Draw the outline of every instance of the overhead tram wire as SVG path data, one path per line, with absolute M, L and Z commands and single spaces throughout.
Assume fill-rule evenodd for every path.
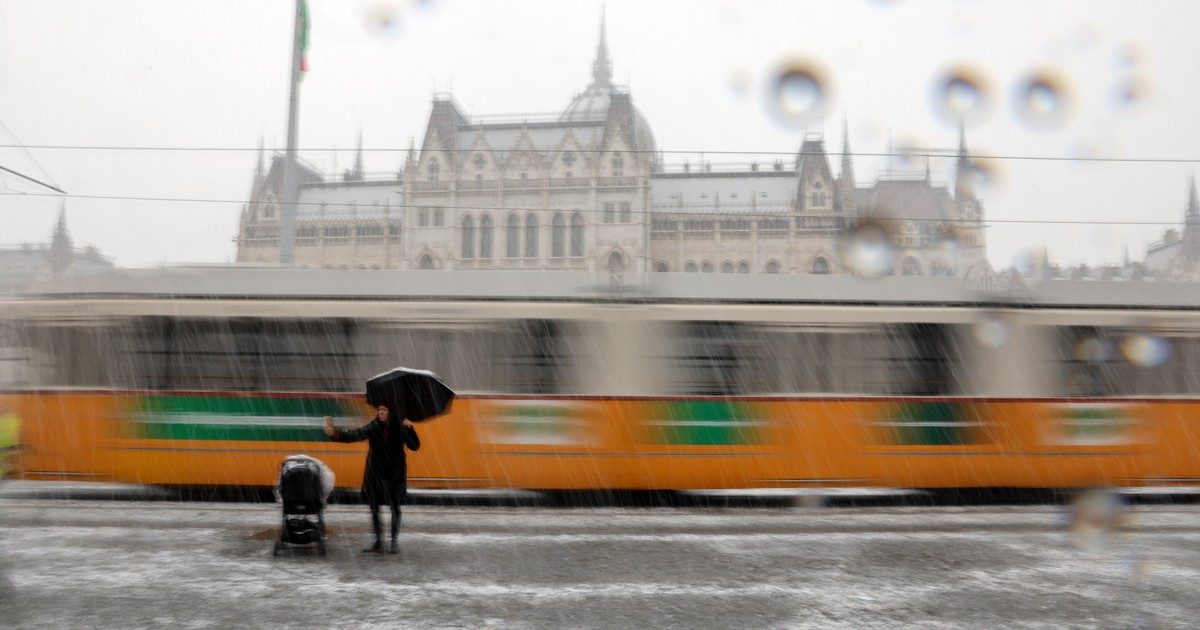
M 251 200 L 101 195 L 0 192 L 0 197 L 50 197 L 92 200 L 134 201 L 184 203 L 250 204 Z M 1179 220 L 1143 221 L 1027 219 L 986 219 L 981 223 L 990 224 L 1116 225 L 1143 225 L 1152 226 L 1181 224 Z M 602 214 L 608 211 L 603 210 L 527 207 L 420 205 L 414 204 L 403 206 L 397 204 L 397 208 L 422 207 L 432 209 L 504 212 L 561 212 L 567 214 Z M 969 220 L 884 216 L 865 214 L 854 218 L 873 221 L 895 221 L 949 223 L 965 223 Z M 664 210 L 658 213 L 644 210 L 636 211 L 630 210 L 628 214 L 639 216 L 657 214 L 684 215 L 690 214 L 699 217 L 739 216 L 744 213 L 726 212 L 683 212 Z M 345 206 L 351 204 L 331 204 L 324 202 L 295 202 L 301 206 Z M 381 206 L 358 206 L 368 208 Z M 767 217 L 772 213 L 761 213 Z
M 620 153 L 693 156 L 700 155 L 759 156 L 786 157 L 809 155 L 823 155 L 833 157 L 894 157 L 923 158 L 956 157 L 957 149 L 926 149 L 910 151 L 860 152 L 825 151 L 819 152 L 784 151 L 727 150 L 668 150 L 622 149 Z M 970 153 L 971 159 L 982 160 L 1113 163 L 1167 163 L 1200 164 L 1200 157 L 1134 157 L 1026 155 Z M 36 150 L 178 152 L 237 152 L 258 151 L 260 147 L 143 146 L 97 145 L 28 145 L 0 144 L 0 148 L 20 148 Z M 499 153 L 545 153 L 572 152 L 588 154 L 608 153 L 607 149 L 570 148 L 566 149 L 511 149 L 495 151 Z M 297 150 L 305 153 L 355 152 L 361 150 L 356 148 L 302 148 Z M 365 153 L 406 153 L 410 148 L 364 148 L 360 149 Z M 436 150 L 443 153 L 470 153 L 479 151 L 475 149 L 450 148 Z M 264 147 L 264 151 L 279 153 L 282 149 Z

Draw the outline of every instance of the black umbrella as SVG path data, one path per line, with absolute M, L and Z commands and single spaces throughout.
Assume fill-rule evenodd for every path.
M 401 368 L 396 368 L 371 378 L 366 383 L 366 401 L 373 406 L 385 406 L 398 417 L 416 421 L 427 420 L 447 412 L 455 394 L 436 374 L 430 371 Z

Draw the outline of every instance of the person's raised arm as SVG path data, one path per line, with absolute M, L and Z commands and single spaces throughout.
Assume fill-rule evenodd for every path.
M 420 448 L 420 440 L 414 425 L 411 421 L 406 419 L 402 422 L 404 429 L 404 442 L 408 449 L 412 451 L 418 451 Z
M 356 429 L 342 429 L 334 426 L 332 422 L 332 418 L 327 416 L 325 420 L 324 430 L 327 436 L 334 442 L 356 442 L 368 439 L 374 426 L 373 422 L 365 425 Z

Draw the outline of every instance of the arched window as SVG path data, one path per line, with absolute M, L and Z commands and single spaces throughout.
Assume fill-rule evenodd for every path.
M 669 266 L 667 262 L 662 260 L 656 261 L 655 270 L 656 272 L 663 273 L 669 272 Z
M 505 234 L 506 242 L 506 257 L 511 258 L 517 258 L 520 254 L 520 222 L 517 214 L 511 214 L 507 217 Z
M 734 273 L 734 266 L 732 262 L 727 261 L 722 264 L 722 273 Z
M 527 258 L 536 258 L 538 255 L 538 221 L 536 216 L 532 212 L 526 216 L 525 223 L 525 233 L 524 256 Z
M 421 256 L 418 262 L 418 269 L 425 270 L 430 270 L 435 269 L 435 264 L 433 259 L 430 254 L 426 253 Z
M 914 257 L 907 257 L 902 264 L 902 275 L 907 276 L 918 276 L 922 275 L 920 264 Z
M 557 213 L 553 216 L 552 223 L 552 247 L 551 256 L 555 258 L 560 258 L 566 256 L 566 222 L 563 213 Z
M 830 274 L 830 267 L 828 261 L 823 257 L 819 257 L 812 263 L 812 274 Z
M 440 165 L 437 158 L 433 156 L 429 161 L 427 165 L 428 179 L 430 181 L 438 181 L 440 172 Z
M 622 273 L 625 269 L 625 262 L 623 257 L 619 251 L 613 251 L 609 256 L 607 261 L 606 268 L 610 273 Z
M 703 261 L 701 265 L 701 271 L 705 273 L 712 273 L 714 269 L 712 263 L 709 261 Z
M 487 259 L 491 259 L 493 256 L 494 229 L 493 222 L 490 215 L 484 215 L 480 221 L 480 244 L 479 248 L 480 258 Z
M 741 261 L 738 265 L 737 272 L 740 273 L 749 273 L 749 264 L 745 261 Z
M 466 215 L 462 221 L 461 246 L 461 257 L 464 259 L 471 259 L 475 257 L 474 243 L 475 239 L 475 225 L 474 220 L 470 215 Z
M 430 213 L 429 208 L 425 207 L 420 207 L 418 213 L 418 227 L 428 227 L 430 223 Z
M 768 274 L 776 274 L 780 273 L 780 266 L 778 262 L 774 260 L 769 260 L 765 267 L 765 272 Z
M 684 271 L 691 273 L 697 272 L 697 268 L 696 264 L 692 261 L 688 261 L 685 266 Z
M 584 223 L 583 218 L 580 212 L 576 211 L 571 215 L 570 238 L 570 253 L 572 257 L 582 257 L 584 254 Z

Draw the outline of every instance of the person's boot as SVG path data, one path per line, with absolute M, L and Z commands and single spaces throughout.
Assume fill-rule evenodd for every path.
M 382 539 L 376 538 L 373 544 L 367 548 L 362 551 L 365 553 L 377 553 L 383 551 Z
M 388 550 L 388 553 L 393 555 L 398 554 L 398 542 L 396 537 L 392 537 L 390 543 Z

